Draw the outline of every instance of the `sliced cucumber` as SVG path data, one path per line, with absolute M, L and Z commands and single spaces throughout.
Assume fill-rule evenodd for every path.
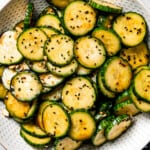
M 104 65 L 102 71 L 101 69 L 101 74 L 102 80 L 108 89 L 112 90 L 111 91 L 119 93 L 122 92 L 128 88 L 131 82 L 132 76 L 132 71 L 130 65 L 129 66 L 128 62 L 117 56 L 115 56 L 111 58 L 106 61 Z
M 118 96 L 115 101 L 116 104 L 123 102 L 129 99 L 130 99 L 129 92 L 128 88 L 127 90 L 126 90 L 119 95 Z
M 115 118 L 107 127 L 105 131 L 105 135 L 108 141 L 109 140 L 113 140 L 115 139 L 128 129 L 131 125 L 132 124 L 132 120 L 131 119 L 128 115 L 124 114 L 125 115 L 121 115 Z
M 94 119 L 93 118 L 93 117 L 88 111 L 84 110 L 77 110 L 70 113 L 71 122 L 71 125 L 69 133 L 69 135 L 72 139 L 81 141 L 86 140 L 90 138 L 91 138 L 94 133 L 96 129 L 96 124 Z
M 78 77 L 80 76 L 72 78 L 68 81 L 67 81 L 62 90 L 62 101 L 68 108 L 72 110 L 77 109 L 82 109 L 80 108 L 88 109 L 92 107 L 93 106 L 96 99 L 96 94 L 95 89 L 92 84 L 88 79 L 84 77 Z
M 15 97 L 19 100 L 22 101 L 31 101 L 38 97 L 42 90 L 42 85 L 38 78 L 38 76 L 34 73 L 30 71 L 23 71 L 18 73 L 12 78 L 11 82 L 11 86 L 10 90 L 11 92 L 14 96 Z
M 67 134 L 68 131 L 70 126 L 70 121 L 69 117 L 67 113 L 63 108 L 62 106 L 55 102 L 53 102 L 47 106 L 46 107 L 43 111 L 42 116 L 43 125 L 45 132 L 49 135 L 54 137 L 55 138 L 59 138 Z
M 33 123 L 25 123 L 21 125 L 21 129 L 28 133 L 29 134 L 33 136 L 41 138 L 45 137 L 49 137 L 48 136 L 41 128 L 38 128 L 40 127 Z
M 33 61 L 38 61 L 43 60 L 44 56 L 43 52 L 44 44 L 47 39 L 47 36 L 46 35 L 41 29 L 37 28 L 30 28 L 22 32 L 18 38 L 17 43 L 18 50 L 19 50 L 22 55 L 26 58 Z
M 103 95 L 109 98 L 115 98 L 116 97 L 116 93 L 108 89 L 103 82 L 101 75 L 101 69 L 97 75 L 97 84 L 100 91 Z
M 6 65 L 10 65 L 15 64 L 21 61 L 23 58 L 22 54 L 18 51 L 16 44 L 17 43 L 18 33 L 15 31 L 7 31 L 3 33 L 0 38 L 0 55 L 1 53 L 0 58 L 0 63 Z
M 92 69 L 86 68 L 79 64 L 77 69 L 76 72 L 77 75 L 82 75 L 80 76 L 89 75 L 92 71 Z
M 42 116 L 44 109 L 52 102 L 48 100 L 43 101 L 41 104 L 40 104 L 36 118 L 36 122 L 39 127 L 43 130 L 44 130 L 43 122 L 42 117 L 44 116 Z
M 40 80 L 43 86 L 46 87 L 51 87 L 51 88 L 56 86 L 63 82 L 64 81 L 64 77 L 57 76 L 52 74 L 53 73 L 47 73 L 39 75 Z
M 47 15 L 48 14 L 52 15 L 56 15 L 56 11 L 54 10 L 57 9 L 53 7 L 55 6 L 50 5 L 48 6 L 42 10 L 42 13 L 41 11 L 40 16 Z
M 44 94 L 42 94 L 40 98 L 43 100 L 50 100 L 51 102 L 51 100 L 55 101 L 59 101 L 61 99 L 62 93 L 62 89 L 63 85 L 60 85 L 54 88 L 49 92 Z
M 144 65 L 148 65 L 149 61 L 149 58 L 150 54 L 147 46 L 146 43 L 143 42 L 138 45 L 134 47 L 129 48 L 125 48 L 120 51 L 120 57 L 121 57 L 126 60 L 127 60 L 130 65 L 131 65 L 132 69 L 135 69 L 140 66 Z
M 93 32 L 92 31 L 92 36 L 96 37 L 97 38 L 103 42 L 106 49 L 106 51 L 108 55 L 108 56 L 112 56 L 116 54 L 121 48 L 121 41 L 117 34 L 111 29 L 107 29 L 103 27 L 98 27 L 100 28 L 95 28 Z
M 40 27 L 41 30 L 45 32 L 48 37 L 50 38 L 54 35 L 59 34 L 59 31 L 51 27 Z
M 77 62 L 74 58 L 69 64 L 61 67 L 59 66 L 54 65 L 49 62 L 47 62 L 47 66 L 50 72 L 51 72 L 56 75 L 66 77 L 72 75 L 74 72 L 75 74 L 76 68 L 77 70 L 78 64 Z
M 80 64 L 87 68 L 94 69 L 100 67 L 104 62 L 106 58 L 106 52 L 104 47 L 101 41 L 94 37 L 86 36 L 78 38 L 75 42 L 74 49 L 74 53 L 77 60 Z
M 6 108 L 12 117 L 16 117 L 22 119 L 26 118 L 27 115 L 31 107 L 29 103 L 25 102 L 18 101 L 10 92 L 8 92 L 6 97 L 5 97 L 4 101 Z
M 66 137 L 56 140 L 54 144 L 55 144 L 54 150 L 75 150 L 79 148 L 81 146 L 82 142 L 83 141 L 76 141 L 72 139 L 69 137 Z
M 67 6 L 64 11 L 63 21 L 66 28 L 70 33 L 76 36 L 82 36 L 86 34 L 93 29 L 96 22 L 96 13 L 95 11 L 90 5 L 83 1 L 74 1 L 67 5 Z
M 88 2 L 92 7 L 105 12 L 116 13 L 121 13 L 123 8 L 119 6 L 115 5 L 112 3 L 108 2 L 104 0 L 89 0 L 89 2 Z
M 23 137 L 25 141 L 29 144 L 33 146 L 37 147 L 41 148 L 39 147 L 44 147 L 48 145 L 49 145 L 50 141 L 51 141 L 51 137 L 46 137 L 42 138 L 40 137 L 36 137 L 32 135 L 28 134 L 28 133 L 21 129 L 20 132 L 21 137 Z
M 30 2 L 27 4 L 26 13 L 25 11 L 24 25 L 24 29 L 26 29 L 30 27 L 31 27 L 32 17 L 33 16 L 34 4 Z
M 64 30 L 62 26 L 61 27 L 61 22 L 57 16 L 55 15 L 49 14 L 45 14 L 47 15 L 44 15 L 39 18 L 38 19 L 36 23 L 36 26 L 39 27 L 44 26 L 51 27 L 61 32 L 62 33 L 64 33 Z
M 134 75 L 135 75 L 143 69 L 150 69 L 150 66 L 146 65 L 141 66 L 137 67 L 134 71 Z
M 135 46 L 142 42 L 145 36 L 147 31 L 146 27 L 146 23 L 143 17 L 139 14 L 135 12 L 128 12 L 123 14 L 122 14 L 115 19 L 113 24 L 113 28 L 120 37 L 122 41 L 123 44 L 130 47 L 131 46 Z
M 46 61 L 44 60 L 42 61 L 27 61 L 28 66 L 29 64 L 30 69 L 37 73 L 47 73 L 49 71 L 46 65 Z
M 105 130 L 107 127 L 115 118 L 114 116 L 110 116 L 104 119 L 99 123 L 96 131 L 92 137 L 92 141 L 93 145 L 98 146 L 99 146 L 106 142 L 107 140 L 105 136 Z
M 2 79 L 2 82 L 4 86 L 7 90 L 10 90 L 10 86 L 12 78 L 18 73 L 13 69 L 10 69 L 10 67 L 6 67 L 3 71 L 1 79 Z
M 53 64 L 59 66 L 64 66 L 70 63 L 73 58 L 73 49 L 74 43 L 72 39 L 68 36 L 63 34 L 58 34 L 60 35 L 53 35 L 50 39 L 46 41 L 44 51 L 45 49 L 45 54 L 46 54 L 49 61 Z
M 133 90 L 133 88 L 131 85 L 129 92 L 131 99 L 137 108 L 142 112 L 150 112 L 150 103 L 143 101 L 143 100 L 138 98 L 135 94 Z
M 114 113 L 117 115 L 128 114 L 129 116 L 133 116 L 139 113 L 139 109 L 137 109 L 132 101 L 133 100 L 128 99 L 130 100 L 123 101 L 125 102 L 121 102 L 117 104 L 115 104 L 115 105 L 113 109 L 114 109 Z
M 144 100 L 148 102 L 150 102 L 150 69 L 144 69 L 142 70 L 138 73 L 136 75 L 133 82 L 133 89 L 135 93 L 139 98 Z

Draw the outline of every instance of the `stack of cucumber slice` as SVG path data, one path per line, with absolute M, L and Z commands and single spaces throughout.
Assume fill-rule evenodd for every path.
M 52 146 L 56 150 L 73 150 L 77 149 L 86 143 L 86 141 L 90 141 L 93 146 L 99 146 L 108 141 L 116 139 L 132 125 L 134 116 L 141 112 L 150 112 L 150 72 L 149 59 L 150 53 L 146 41 L 146 35 L 147 29 L 144 17 L 136 12 L 123 12 L 123 8 L 100 0 L 80 1 L 82 0 L 73 1 L 69 0 L 59 3 L 59 0 L 55 1 L 51 0 L 50 5 L 43 10 L 37 18 L 33 18 L 34 10 L 34 3 L 28 3 L 24 20 L 17 23 L 12 30 L 7 31 L 2 34 L 0 38 L 0 99 L 2 99 L 10 116 L 17 122 L 21 124 L 20 135 L 24 138 L 26 142 L 35 147 L 42 147 Z

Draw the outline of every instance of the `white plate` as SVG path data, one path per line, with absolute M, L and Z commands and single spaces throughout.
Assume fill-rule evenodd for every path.
M 146 145 L 150 140 L 150 114 L 144 114 L 144 113 L 135 117 L 134 120 L 135 120 L 133 126 L 123 135 L 119 138 L 113 142 L 108 142 L 102 146 L 98 148 L 96 148 L 88 146 L 83 147 L 82 149 L 87 150 L 119 150 L 141 150 L 145 144 Z M 6 149 L 9 150 L 33 150 L 33 148 L 27 144 L 26 143 L 20 136 L 19 133 L 19 126 L 16 122 L 11 119 L 5 118 L 2 114 L 2 112 L 4 108 L 4 106 L 2 102 L 0 102 L 0 150 Z M 12 0 L 3 10 L 0 6 L 1 13 L 0 11 L 0 31 L 1 33 L 7 30 L 12 28 L 18 21 L 24 18 L 25 6 L 27 2 L 26 0 Z M 124 11 L 135 11 L 142 14 L 145 18 L 148 26 L 148 30 L 150 30 L 150 13 L 148 8 L 149 6 L 144 5 L 142 1 L 138 0 L 110 0 L 110 1 L 122 6 L 124 9 Z M 44 0 L 36 0 L 34 1 L 35 5 L 35 9 L 37 13 L 47 6 L 47 3 L 44 2 Z M 149 42 L 148 44 L 150 48 L 150 34 L 148 35 L 149 41 Z M 148 0 L 143 0 L 149 4 L 150 4 Z

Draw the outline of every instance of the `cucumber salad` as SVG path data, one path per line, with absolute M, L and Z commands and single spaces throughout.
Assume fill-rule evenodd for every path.
M 140 113 L 145 112 L 150 112 L 150 68 L 149 63 L 150 54 L 146 39 L 147 35 L 147 24 L 145 19 L 141 14 L 131 11 L 125 12 L 122 7 L 100 0 L 66 0 L 62 1 L 58 0 L 47 0 L 49 6 L 42 11 L 38 17 L 35 17 L 34 3 L 29 2 L 27 5 L 24 19 L 16 23 L 13 29 L 8 30 L 1 34 L 0 39 L 0 98 L 4 103 L 10 118 L 20 124 L 20 136 L 30 145 L 37 148 L 52 148 L 56 150 L 73 150 L 78 149 L 88 143 L 94 146 L 100 146 L 108 141 L 111 141 L 122 135 L 134 122 L 134 117 Z

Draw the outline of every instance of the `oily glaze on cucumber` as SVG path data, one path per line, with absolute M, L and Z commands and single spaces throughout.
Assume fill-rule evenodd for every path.
M 84 36 L 79 38 L 75 41 L 74 48 L 74 52 L 76 60 L 82 65 L 87 68 L 94 69 L 100 67 L 104 62 L 106 58 L 106 51 L 104 46 L 102 42 L 96 38 L 94 37 L 86 36 Z
M 93 106 L 96 99 L 96 93 L 95 89 L 92 84 L 87 78 L 78 76 L 76 77 L 75 77 L 66 82 L 62 90 L 62 101 L 68 108 L 72 110 L 77 109 L 82 109 L 80 108 L 88 109 L 92 107 Z
M 70 126 L 70 119 L 67 113 L 63 107 L 59 104 L 56 102 L 51 102 L 43 111 L 42 116 L 43 126 L 46 133 L 51 136 L 55 138 L 59 138 L 67 134 L 68 131 Z
M 95 121 L 92 116 L 88 111 L 84 110 L 80 109 L 82 110 L 77 110 L 70 113 L 71 122 L 71 126 L 69 131 L 69 135 L 72 139 L 82 141 L 89 139 L 94 133 L 96 129 L 96 125 Z
M 93 32 L 92 31 L 92 36 L 96 37 L 97 38 L 102 41 L 106 49 L 106 51 L 108 55 L 108 56 L 112 56 L 116 54 L 121 48 L 121 41 L 117 34 L 111 29 L 107 29 L 103 27 L 98 27 L 100 28 L 95 28 Z
M 131 99 L 137 108 L 142 112 L 150 112 L 150 103 L 149 103 L 145 101 L 143 101 L 143 99 L 138 98 L 134 92 L 133 89 L 133 85 L 131 85 L 129 92 Z
M 44 50 L 44 44 L 47 39 L 47 38 L 46 34 L 40 29 L 35 27 L 34 28 L 30 28 L 22 32 L 19 36 L 17 40 L 17 47 L 21 54 L 27 59 L 34 61 L 38 61 L 43 60 L 44 56 L 43 52 L 44 54 L 43 48 Z
M 120 37 L 122 41 L 122 42 L 125 46 L 129 46 L 129 47 L 138 45 L 139 44 L 142 42 L 145 36 L 147 31 L 146 27 L 146 23 L 145 20 L 142 15 L 139 14 L 135 12 L 128 12 L 123 14 L 122 14 L 115 19 L 113 24 L 113 28 L 115 31 Z
M 24 72 L 20 72 L 15 75 L 11 81 L 11 86 L 10 90 L 14 97 L 16 97 L 18 100 L 23 101 L 31 101 L 38 97 L 42 90 L 42 85 L 37 75 L 34 73 L 30 71 L 22 71 Z
M 150 102 L 150 69 L 145 69 L 141 70 L 139 73 L 138 72 L 134 78 L 133 83 L 133 89 L 135 93 L 137 96 L 138 97 L 141 99 L 146 100 L 144 101 Z
M 7 31 L 3 33 L 0 38 L 0 63 L 6 65 L 10 65 L 15 64 L 21 61 L 23 58 L 22 54 L 19 52 L 16 45 L 17 41 L 18 35 L 17 31 Z
M 68 36 L 63 34 L 59 34 L 57 35 L 53 35 L 50 39 L 46 41 L 44 49 L 45 53 L 46 54 L 49 61 L 53 64 L 59 66 L 64 66 L 70 63 L 73 58 L 73 51 L 74 41 Z
M 87 3 L 83 1 L 77 1 L 79 0 L 71 2 L 65 9 L 64 12 L 63 20 L 65 28 L 73 35 L 76 36 L 81 36 L 86 34 L 93 29 L 96 22 L 96 13 L 94 9 Z
M 108 89 L 114 92 L 120 93 L 121 92 L 122 92 L 127 89 L 130 85 L 132 77 L 132 71 L 130 65 L 129 66 L 128 62 L 117 56 L 115 56 L 111 58 L 106 61 L 104 65 L 102 71 L 101 69 L 101 74 L 102 80 Z

